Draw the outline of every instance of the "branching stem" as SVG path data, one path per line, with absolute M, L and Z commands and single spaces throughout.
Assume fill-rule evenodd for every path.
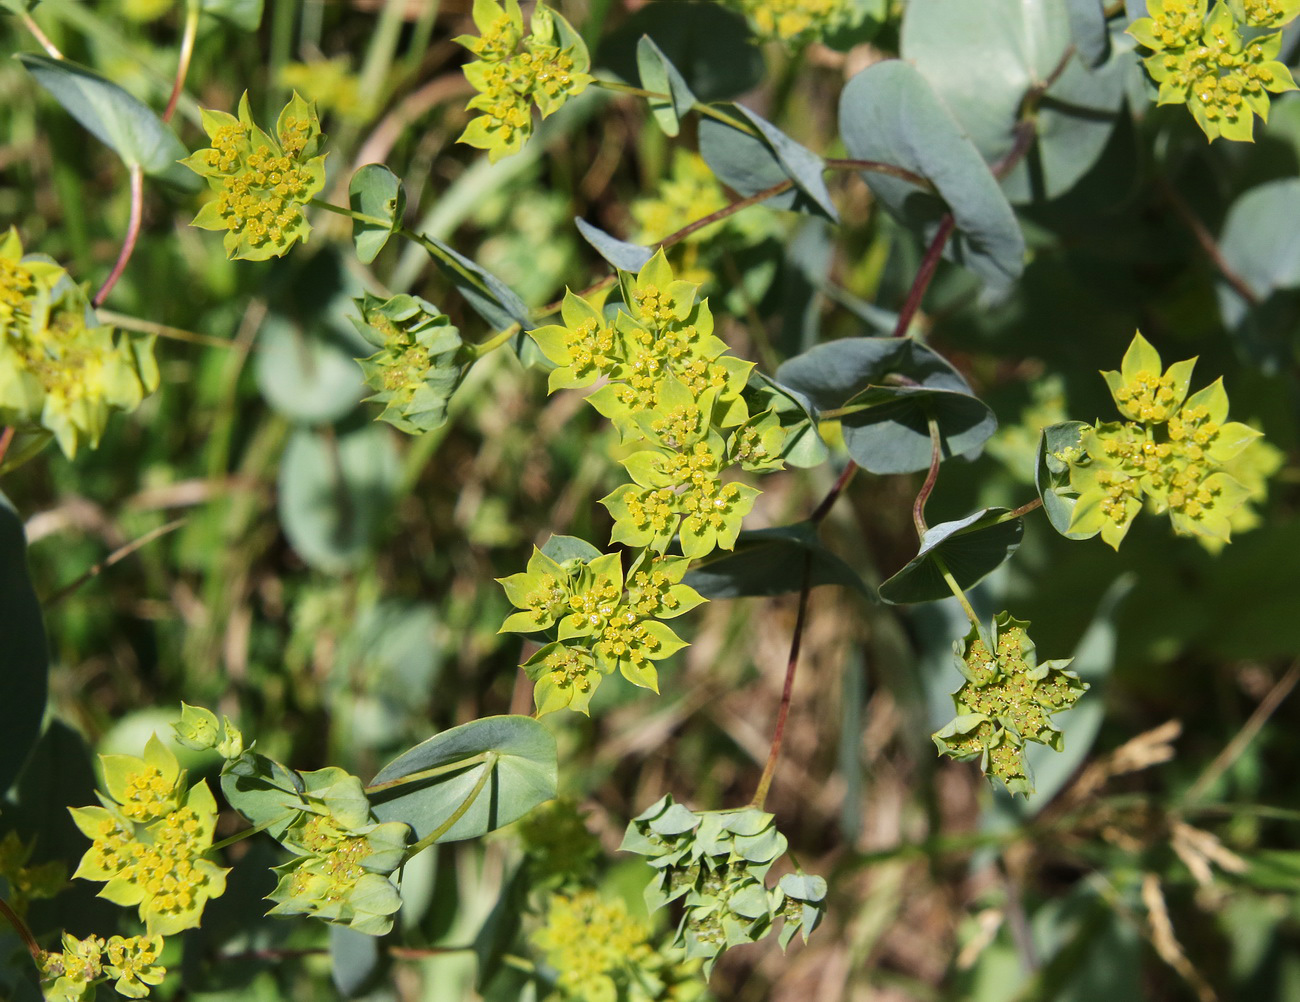
M 129 168 L 130 205 L 128 227 L 120 253 L 112 271 L 92 300 L 92 305 L 96 308 L 102 304 L 123 273 L 134 251 L 138 240 L 141 224 L 143 204 L 143 166 L 136 164 Z
M 783 740 L 806 620 L 811 588 L 811 550 L 805 550 L 803 571 L 797 616 L 793 633 L 780 706 L 768 758 L 750 806 L 762 809 L 764 805 L 773 779 Z

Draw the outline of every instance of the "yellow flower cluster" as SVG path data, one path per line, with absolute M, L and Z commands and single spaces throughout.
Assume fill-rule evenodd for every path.
M 154 735 L 146 746 L 144 758 L 121 755 L 101 755 L 108 797 L 101 798 L 103 806 L 70 809 L 75 823 L 92 842 L 73 877 L 106 882 L 99 895 L 123 907 L 135 906 L 150 935 L 167 935 L 198 926 L 207 901 L 224 893 L 227 871 L 204 858 L 212 842 L 217 810 L 213 796 L 205 781 L 189 787 L 175 757 Z
M 83 440 L 96 447 L 113 411 L 131 411 L 158 385 L 159 377 L 153 354 L 153 336 L 117 335 L 111 326 L 98 324 L 84 292 L 58 264 L 42 255 L 24 255 L 19 235 L 12 227 L 0 240 L 0 423 L 21 430 L 53 435 L 66 455 L 72 457 Z
M 531 19 L 531 31 L 526 37 L 518 0 L 507 0 L 504 7 L 496 0 L 474 0 L 473 17 L 481 35 L 456 38 L 478 58 L 464 66 L 465 77 L 478 92 L 467 107 L 479 111 L 458 140 L 487 151 L 492 162 L 519 151 L 533 131 L 531 105 L 536 103 L 542 116 L 547 117 L 584 90 L 593 79 L 588 72 L 591 63 L 585 43 L 563 18 L 539 2 Z
M 1158 103 L 1186 103 L 1197 122 L 1211 141 L 1220 135 L 1232 140 L 1251 141 L 1255 114 L 1267 121 L 1270 104 L 1269 93 L 1281 93 L 1297 87 L 1288 68 L 1277 60 L 1281 44 L 1281 32 L 1259 35 L 1257 29 L 1278 27 L 1295 17 L 1300 5 L 1289 0 L 1251 0 L 1241 8 L 1243 19 L 1239 24 L 1231 3 L 1220 0 L 1207 17 L 1207 0 L 1147 0 L 1148 17 L 1136 20 L 1128 32 L 1154 53 L 1144 62 L 1159 87 Z M 1248 42 L 1241 29 L 1245 28 L 1253 35 Z
M 532 940 L 557 974 L 556 983 L 564 998 L 594 1002 L 613 1001 L 620 997 L 619 990 L 626 987 L 636 967 L 650 958 L 654 952 L 648 942 L 650 931 L 647 925 L 631 916 L 621 900 L 604 900 L 594 891 L 584 890 L 571 895 L 558 894 L 550 899 L 544 926 L 533 933 Z
M 114 979 L 114 988 L 119 995 L 128 998 L 145 998 L 151 987 L 161 984 L 166 972 L 158 963 L 163 941 L 161 936 L 110 937 L 107 941 L 97 936 L 78 939 L 65 933 L 62 939 L 62 950 L 58 952 L 44 952 L 40 962 L 44 998 L 49 1002 L 65 1002 L 93 998 L 96 982 Z
M 767 40 L 792 41 L 805 41 L 824 36 L 845 22 L 851 12 L 851 0 L 732 0 L 749 17 L 760 36 Z
M 324 155 L 315 155 L 323 140 L 315 107 L 295 93 L 278 118 L 275 138 L 262 131 L 252 119 L 247 92 L 241 97 L 237 117 L 222 112 L 203 109 L 201 119 L 213 145 L 181 161 L 206 179 L 217 196 L 206 202 L 190 225 L 225 232 L 224 245 L 229 257 L 256 260 L 284 255 L 295 242 L 306 239 L 311 229 L 301 209 L 325 186 Z
M 1217 545 L 1228 542 L 1238 511 L 1263 489 L 1263 476 L 1257 471 L 1269 458 L 1258 432 L 1239 422 L 1227 421 L 1229 402 L 1220 379 L 1188 398 L 1187 389 L 1195 359 L 1178 362 L 1162 373 L 1159 353 L 1138 333 L 1124 358 L 1122 370 L 1103 373 L 1120 413 L 1130 421 L 1099 424 L 1083 433 L 1084 454 L 1070 461 L 1070 485 L 1079 495 L 1069 527 L 1075 533 L 1100 533 L 1104 541 L 1117 548 L 1146 499 L 1157 513 L 1168 512 L 1175 533 L 1198 536 Z

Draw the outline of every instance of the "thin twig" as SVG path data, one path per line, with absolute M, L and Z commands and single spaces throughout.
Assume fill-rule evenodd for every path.
M 731 203 L 699 219 L 676 231 L 658 242 L 659 247 L 664 248 L 672 246 L 694 233 L 743 209 L 789 190 L 793 187 L 793 182 L 787 178 L 778 183 L 746 197 Z
M 1184 798 L 1184 802 L 1193 802 L 1200 798 L 1213 784 L 1244 752 L 1265 724 L 1300 681 L 1300 660 L 1296 660 L 1264 697 L 1238 732 L 1212 761 L 1190 787 Z
M 174 114 L 181 95 L 191 62 L 201 9 L 200 0 L 187 0 L 187 10 L 177 68 L 172 91 L 167 106 L 161 117 L 164 122 L 169 122 Z
M 6 426 L 0 434 L 0 464 L 2 464 L 5 456 L 13 440 L 15 433 L 15 428 L 12 426 Z
M 899 166 L 879 161 L 848 158 L 828 158 L 823 161 L 824 169 L 851 171 L 860 171 L 885 174 L 908 182 L 927 190 L 934 191 L 936 186 L 927 178 Z
M 125 330 L 154 335 L 185 342 L 228 349 L 235 346 L 232 340 L 194 332 L 108 310 L 97 310 L 97 317 L 103 322 Z
M 0 912 L 10 923 L 23 941 L 38 968 L 41 966 L 42 951 L 26 924 L 3 898 L 0 898 Z
M 61 52 L 45 34 L 28 11 L 19 6 L 19 15 L 27 29 L 50 57 L 61 61 L 65 58 Z
M 899 314 L 892 336 L 898 338 L 906 335 L 914 317 L 919 310 L 921 303 L 936 270 L 945 245 L 955 226 L 955 219 L 952 213 L 948 213 L 943 218 L 925 254 L 903 307 Z
M 127 231 L 120 254 L 112 271 L 92 300 L 92 305 L 97 308 L 102 304 L 123 273 L 136 247 L 141 225 L 143 200 L 143 167 L 137 163 L 129 168 L 130 202 L 130 213 Z
M 802 579 L 797 616 L 792 638 L 780 707 L 767 762 L 750 805 L 762 809 L 773 779 L 783 740 L 805 624 L 811 588 L 811 550 L 805 550 Z
M 1157 187 L 1193 235 L 1210 261 L 1232 288 L 1251 307 L 1257 306 L 1261 298 L 1239 273 L 1228 264 L 1216 240 L 1177 190 L 1163 178 L 1158 177 L 1155 182 Z
M 936 483 L 942 458 L 942 444 L 937 420 L 931 416 L 928 420 L 928 426 L 931 442 L 931 457 L 928 473 L 917 495 L 913 505 L 913 520 L 919 538 L 923 538 L 928 528 L 924 516 L 925 507 Z
M 188 517 L 180 517 L 156 528 L 111 553 L 105 560 L 94 565 L 79 577 L 46 598 L 41 604 L 45 607 L 51 607 L 66 598 L 82 586 L 109 568 L 155 540 L 178 529 L 188 521 Z

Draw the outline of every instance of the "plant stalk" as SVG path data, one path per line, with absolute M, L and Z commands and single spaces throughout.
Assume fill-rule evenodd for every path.
M 137 244 L 141 225 L 143 200 L 143 167 L 137 163 L 129 168 L 130 204 L 130 212 L 127 231 L 121 251 L 112 271 L 92 300 L 92 306 L 99 307 L 104 301 L 124 272 Z

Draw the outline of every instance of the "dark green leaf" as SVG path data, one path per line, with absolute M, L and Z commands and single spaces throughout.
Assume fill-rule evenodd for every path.
M 513 822 L 556 794 L 557 768 L 555 740 L 542 724 L 531 718 L 520 716 L 498 716 L 478 719 L 443 732 L 414 747 L 382 769 L 371 785 L 379 785 L 423 771 L 450 767 L 451 771 L 372 793 L 373 812 L 380 821 L 402 821 L 413 827 L 416 841 L 424 839 L 443 825 L 468 799 L 487 770 L 486 781 L 466 811 L 437 841 L 444 842 L 476 837 Z M 496 760 L 480 760 L 485 752 Z
M 90 69 L 65 60 L 58 60 L 37 53 L 21 53 L 16 56 L 38 81 L 77 121 L 116 152 L 127 166 L 140 166 L 149 175 L 164 174 L 188 153 L 170 127 L 153 110 L 123 89 Z
M 284 531 L 295 551 L 311 565 L 326 572 L 341 573 L 362 563 L 390 515 L 391 500 L 401 475 L 401 464 L 390 431 L 380 426 L 368 425 L 334 438 L 334 433 L 300 429 L 289 440 L 280 467 L 278 509 Z
M 872 65 L 852 78 L 842 93 L 839 113 L 842 138 L 852 157 L 898 165 L 929 180 L 942 198 L 905 180 L 870 171 L 862 175 L 886 209 L 929 243 L 946 213 L 951 209 L 957 230 L 946 246 L 945 255 L 970 269 L 995 288 L 1005 287 L 1022 274 L 1025 242 L 1009 203 L 980 153 L 914 66 L 898 60 L 887 60 Z
M 1071 454 L 1082 455 L 1082 432 L 1090 426 L 1082 422 L 1070 421 L 1044 428 L 1039 443 L 1036 468 L 1036 485 L 1048 520 L 1057 532 L 1071 539 L 1085 539 L 1096 533 L 1072 533 L 1068 530 L 1078 496 L 1069 488 L 1069 463 L 1065 457 Z
M 0 757 L 0 795 L 7 791 L 17 777 L 39 736 L 47 698 L 49 659 L 40 605 L 28 575 L 25 537 L 22 521 L 7 498 L 0 493 L 0 637 L 4 637 L 4 666 L 0 673 L 0 731 L 6 738 L 4 753 Z
M 1019 546 L 1023 532 L 1023 518 L 998 521 L 1010 510 L 1003 508 L 987 508 L 962 519 L 933 526 L 924 533 L 917 556 L 880 586 L 880 598 L 891 604 L 908 604 L 941 600 L 952 594 L 935 559 L 939 558 L 962 590 L 970 588 L 1003 563 Z
M 699 151 L 713 171 L 722 181 L 742 195 L 749 196 L 774 186 L 787 179 L 795 183 L 793 189 L 768 199 L 765 203 L 771 207 L 818 214 L 837 222 L 838 215 L 822 176 L 823 160 L 742 105 L 722 105 L 720 109 L 739 121 L 748 121 L 759 133 L 753 135 L 713 118 L 701 118 L 699 125 Z
M 574 221 L 579 232 L 601 255 L 610 265 L 624 272 L 637 273 L 653 255 L 653 250 L 637 244 L 621 240 L 576 216 Z
M 677 69 L 698 100 L 708 102 L 733 98 L 754 88 L 763 78 L 764 64 L 761 52 L 752 42 L 752 36 L 744 18 L 709 0 L 675 0 L 671 3 L 647 3 L 603 40 L 596 56 L 596 65 L 608 68 L 629 84 L 638 80 L 638 47 L 643 36 L 649 36 Z
M 695 97 L 685 79 L 651 37 L 645 35 L 638 41 L 636 51 L 638 69 L 643 89 L 668 94 L 670 99 L 648 98 L 652 113 L 665 134 L 671 137 L 677 136 L 680 130 L 680 120 L 694 105 Z
M 358 259 L 365 264 L 371 263 L 382 249 L 395 230 L 401 225 L 405 211 L 406 197 L 402 182 L 389 168 L 380 164 L 369 164 L 360 168 L 353 176 L 349 185 L 349 203 L 353 211 L 386 221 L 384 226 L 353 220 L 353 236 Z
M 473 948 L 477 962 L 476 979 L 475 983 L 480 993 L 502 968 L 504 956 L 516 939 L 522 926 L 522 919 L 527 910 L 527 900 L 530 887 L 527 870 L 521 865 L 515 869 L 507 881 L 498 899 L 474 938 Z
M 377 973 L 385 956 L 378 938 L 354 931 L 349 927 L 331 924 L 329 946 L 332 980 L 341 997 L 350 999 L 362 995 Z
M 779 595 L 798 592 L 802 589 L 805 561 L 810 559 L 809 578 L 812 587 L 829 584 L 847 587 L 869 598 L 874 597 L 856 572 L 845 562 L 821 543 L 815 527 L 807 523 L 768 529 L 742 531 L 732 552 L 718 551 L 708 558 L 694 563 L 683 581 L 710 599 Z

